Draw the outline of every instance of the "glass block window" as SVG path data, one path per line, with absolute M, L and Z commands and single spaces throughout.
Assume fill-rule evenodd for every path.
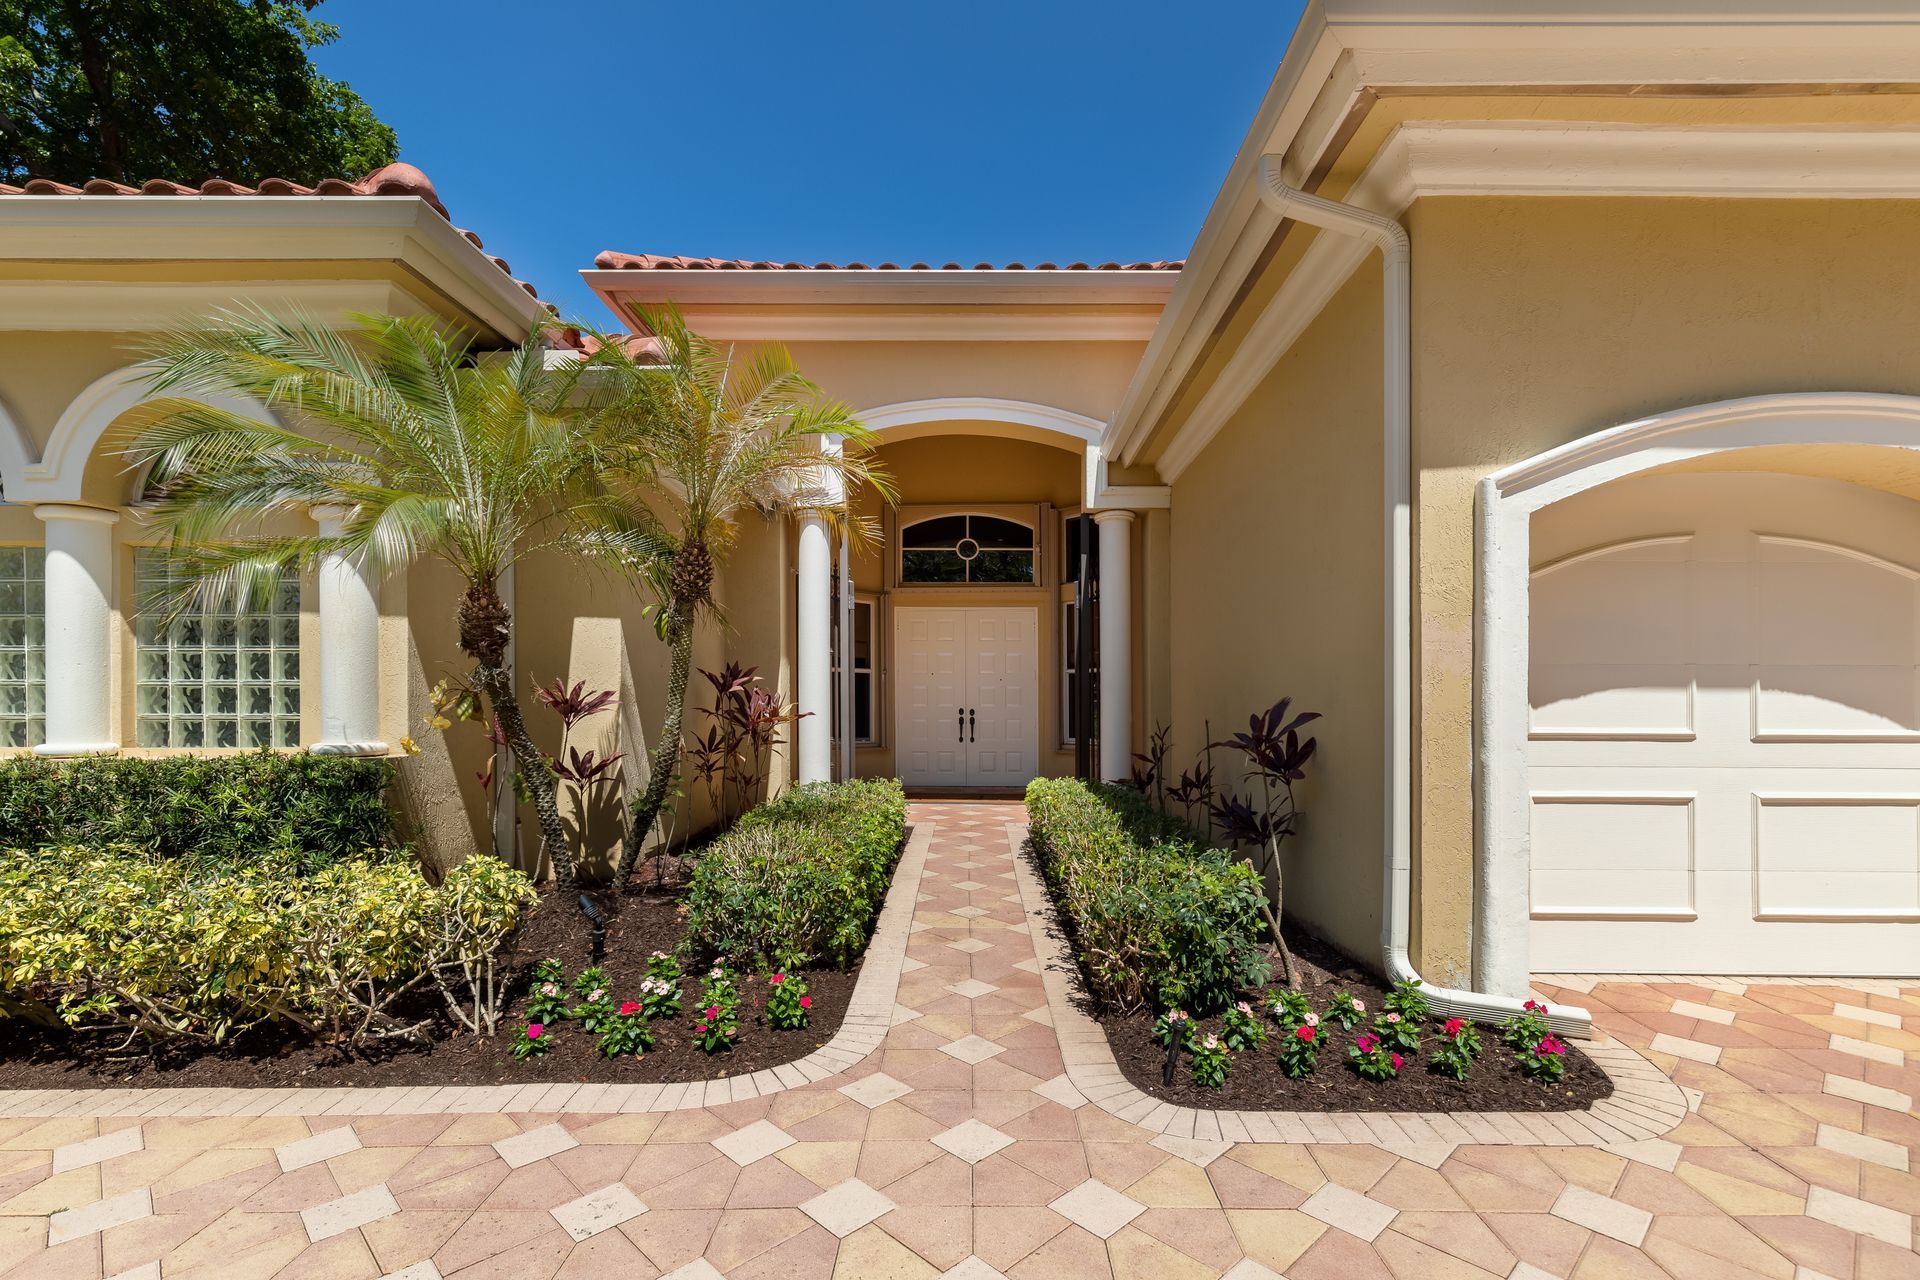
M 1031 584 L 1037 580 L 1034 529 L 1014 521 L 983 515 L 950 515 L 924 520 L 905 527 L 901 534 L 902 555 L 900 580 L 905 583 Z
M 45 742 L 45 689 L 44 608 L 45 556 L 43 547 L 0 546 L 0 746 L 25 748 Z
M 134 583 L 144 611 L 136 624 L 136 694 L 137 740 L 141 747 L 259 748 L 300 745 L 300 586 L 294 576 L 284 577 L 268 607 L 237 612 L 210 609 L 184 613 L 171 622 L 145 613 L 144 603 L 167 588 L 166 567 L 157 552 L 137 550 Z

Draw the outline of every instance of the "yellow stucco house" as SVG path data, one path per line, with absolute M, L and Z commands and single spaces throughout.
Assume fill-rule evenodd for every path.
M 711 337 L 785 341 L 824 389 L 861 410 L 901 491 L 879 550 L 847 555 L 816 517 L 750 530 L 718 587 L 734 629 L 702 636 L 698 664 L 752 663 L 811 712 L 777 765 L 784 777 L 895 773 L 919 788 L 1004 788 L 1077 767 L 1120 777 L 1154 725 L 1172 725 L 1175 765 L 1283 693 L 1324 714 L 1304 829 L 1288 853 L 1288 907 L 1305 924 L 1398 977 L 1417 971 L 1460 1007 L 1496 1010 L 1525 995 L 1530 973 L 1920 973 L 1920 160 L 1920 13 L 1898 0 L 1858 0 L 1840 14 L 1802 0 L 1606 0 L 1556 16 L 1525 0 L 1320 0 L 1308 11 L 1184 264 L 780 264 L 606 252 L 583 274 L 622 326 L 669 299 Z M 229 303 L 432 313 L 502 346 L 524 337 L 543 304 L 449 220 L 424 175 L 399 165 L 352 184 L 0 190 L 0 742 L 49 754 L 252 746 L 378 752 L 418 729 L 428 686 L 454 661 L 450 584 L 429 571 L 374 585 L 343 566 L 290 588 L 276 610 L 179 642 L 134 617 L 144 538 L 133 480 L 100 441 L 143 394 L 128 353 L 151 330 Z M 665 658 L 631 593 L 605 580 L 530 561 L 514 573 L 521 679 L 581 678 L 624 694 L 598 732 L 640 762 Z M 477 735 L 406 761 L 407 787 L 431 839 L 482 841 Z

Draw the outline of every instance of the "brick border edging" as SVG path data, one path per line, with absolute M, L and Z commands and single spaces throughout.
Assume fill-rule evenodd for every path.
M 1007 829 L 1019 892 L 1031 926 L 1035 950 L 1068 1080 L 1092 1104 L 1123 1121 L 1172 1138 L 1222 1142 L 1365 1144 L 1412 1150 L 1462 1144 L 1616 1146 L 1658 1138 L 1684 1120 L 1690 1108 L 1679 1087 L 1639 1053 L 1611 1038 L 1582 1046 L 1612 1082 L 1616 1093 L 1579 1112 L 1377 1112 L 1355 1113 L 1201 1110 L 1155 1099 L 1129 1082 L 1117 1065 L 1103 1028 L 1073 1003 L 1068 980 L 1078 969 L 1067 952 L 1050 897 L 1023 852 L 1028 824 L 1009 821 Z
M 914 823 L 868 945 L 866 957 L 841 1026 L 824 1046 L 793 1062 L 745 1074 L 704 1081 L 659 1084 L 535 1083 L 511 1085 L 245 1089 L 158 1089 L 0 1090 L 0 1117 L 159 1117 L 378 1115 L 517 1113 L 627 1113 L 689 1110 L 783 1092 L 841 1074 L 879 1049 L 891 1024 L 922 875 L 937 823 Z

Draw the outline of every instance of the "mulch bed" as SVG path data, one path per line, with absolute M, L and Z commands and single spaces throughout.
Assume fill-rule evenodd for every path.
M 395 1042 L 357 1053 L 261 1029 L 223 1047 L 169 1046 L 150 1057 L 135 1047 L 108 1058 L 125 1034 L 80 1034 L 43 1028 L 22 1018 L 0 1018 L 0 1089 L 372 1087 L 573 1083 L 650 1083 L 704 1080 L 747 1073 L 795 1061 L 825 1044 L 839 1028 L 859 976 L 860 962 L 847 972 L 827 968 L 800 970 L 812 999 L 809 1027 L 775 1032 L 765 1024 L 766 980 L 739 975 L 741 1032 L 732 1051 L 708 1056 L 689 1039 L 704 970 L 683 980 L 683 1015 L 655 1022 L 656 1047 L 641 1057 L 606 1058 L 597 1051 L 597 1038 L 570 1021 L 560 1026 L 551 1052 L 516 1062 L 508 1053 L 534 965 L 548 956 L 562 960 L 570 979 L 590 963 L 591 926 L 576 904 L 548 890 L 520 933 L 508 964 L 513 974 L 507 1017 L 495 1038 L 445 1033 L 425 1043 Z M 616 999 L 634 998 L 651 951 L 672 949 L 683 933 L 679 907 L 683 883 L 654 888 L 651 865 L 636 874 L 637 892 L 595 895 L 607 924 L 603 966 Z
M 1217 1090 L 1192 1083 L 1190 1060 L 1182 1054 L 1171 1085 L 1162 1083 L 1167 1051 L 1151 1037 L 1154 1018 L 1148 1014 L 1120 1014 L 1099 1006 L 1087 992 L 1076 967 L 1077 1002 L 1102 1025 L 1119 1068 L 1131 1084 L 1153 1097 L 1195 1109 L 1318 1112 L 1535 1112 L 1579 1110 L 1613 1093 L 1612 1081 L 1571 1041 L 1567 1042 L 1565 1078 L 1553 1085 L 1522 1077 L 1512 1050 L 1499 1040 L 1496 1027 L 1480 1027 L 1483 1051 L 1463 1082 L 1429 1072 L 1424 1051 L 1413 1053 L 1399 1075 L 1381 1083 L 1360 1078 L 1347 1057 L 1347 1047 L 1365 1025 L 1348 1034 L 1332 1021 L 1322 1022 L 1318 1069 L 1304 1080 L 1289 1079 L 1278 1061 L 1280 1029 L 1268 1019 L 1269 1038 L 1263 1048 L 1232 1054 L 1226 1084 Z M 1333 994 L 1343 990 L 1363 1002 L 1370 1016 L 1381 1013 L 1387 988 L 1371 971 L 1323 941 L 1289 926 L 1283 928 L 1301 976 L 1301 989 L 1323 1014 Z M 1218 1015 L 1197 1019 L 1197 1035 L 1221 1029 Z M 1264 1014 L 1265 996 L 1246 993 L 1255 1010 Z M 1422 1044 L 1431 1043 L 1440 1026 L 1436 1019 Z

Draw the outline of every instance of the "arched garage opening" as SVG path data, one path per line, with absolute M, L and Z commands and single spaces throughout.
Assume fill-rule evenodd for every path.
M 1602 432 L 1492 476 L 1481 485 L 1477 740 L 1478 855 L 1476 977 L 1486 990 L 1524 992 L 1530 971 L 1907 974 L 1920 958 L 1920 460 L 1920 400 L 1900 396 L 1823 394 L 1751 398 L 1678 411 Z

